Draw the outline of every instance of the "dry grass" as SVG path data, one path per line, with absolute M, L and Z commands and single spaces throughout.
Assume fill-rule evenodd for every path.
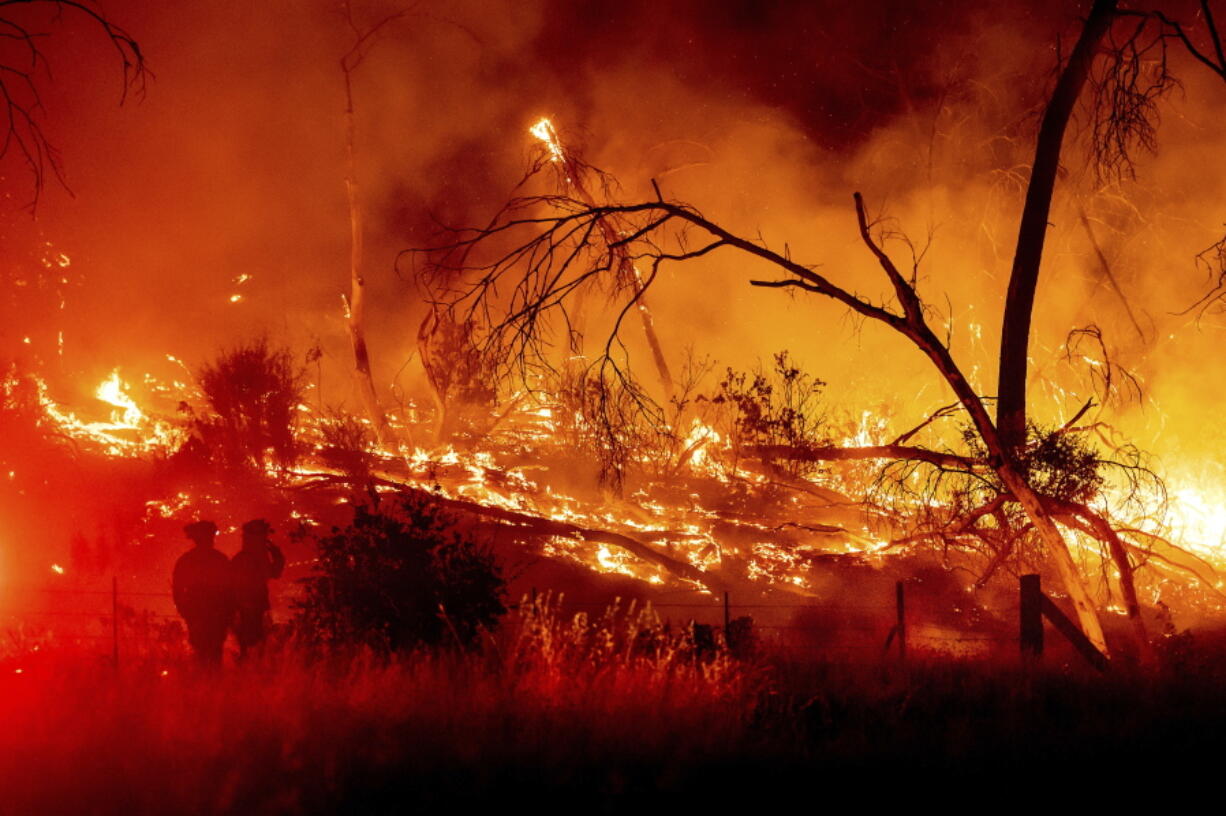
M 545 599 L 521 612 L 521 621 L 474 652 L 430 651 L 383 659 L 367 651 L 320 657 L 288 644 L 255 663 L 204 675 L 182 660 L 170 667 L 156 651 L 132 660 L 118 675 L 106 665 L 83 665 L 77 654 L 11 656 L 0 670 L 0 691 L 6 724 L 0 782 L 10 802 L 31 813 L 292 813 L 381 812 L 374 802 L 442 802 L 454 796 L 502 796 L 539 788 L 580 793 L 615 792 L 645 771 L 653 788 L 661 777 L 742 744 L 757 693 L 752 671 L 721 653 L 696 654 L 687 635 L 664 633 L 649 611 L 615 610 L 595 621 L 562 619 Z
M 75 652 L 11 654 L 0 665 L 0 710 L 3 714 L 0 784 L 4 813 L 400 813 L 483 800 L 512 812 L 527 802 L 548 813 L 576 807 L 614 813 L 643 805 L 730 804 L 749 794 L 765 805 L 796 793 L 810 796 L 838 790 L 882 802 L 932 786 L 967 796 L 983 785 L 1029 780 L 1037 797 L 1059 776 L 1090 780 L 1106 769 L 1144 768 L 1147 775 L 1194 773 L 1219 761 L 1226 722 L 1226 650 L 1204 641 L 1173 643 L 1162 665 L 1144 673 L 1119 671 L 1104 678 L 1070 665 L 1023 672 L 1016 665 L 948 660 L 913 664 L 788 662 L 767 657 L 745 663 L 659 625 L 650 610 L 616 609 L 594 620 L 563 618 L 548 599 L 523 607 L 518 620 L 472 652 L 429 651 L 383 659 L 368 652 L 311 656 L 287 643 L 256 662 L 202 675 L 181 661 L 169 666 L 157 648 L 134 658 L 118 673 Z

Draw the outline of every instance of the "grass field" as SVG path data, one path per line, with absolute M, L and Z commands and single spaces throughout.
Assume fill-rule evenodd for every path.
M 258 660 L 213 674 L 195 670 L 185 655 L 152 650 L 131 656 L 119 670 L 71 645 L 7 654 L 0 669 L 0 807 L 6 813 L 223 813 L 246 814 L 442 812 L 464 802 L 551 812 L 638 812 L 653 805 L 721 807 L 749 798 L 773 809 L 794 796 L 816 803 L 835 791 L 880 801 L 924 788 L 962 795 L 995 786 L 1047 796 L 1056 777 L 1074 781 L 1086 795 L 1126 791 L 1146 778 L 1194 779 L 1226 762 L 1226 651 L 1206 637 L 1170 644 L 1156 667 L 1101 676 L 1077 666 L 1048 665 L 1028 670 L 999 661 L 828 662 L 787 660 L 768 652 L 743 660 L 695 646 L 685 634 L 665 633 L 640 611 L 575 622 L 546 607 L 506 627 L 473 653 L 425 652 L 385 659 L 369 653 L 321 656 L 281 643 Z

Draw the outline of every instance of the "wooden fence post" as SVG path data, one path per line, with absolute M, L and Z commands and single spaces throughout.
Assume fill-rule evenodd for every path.
M 905 661 L 907 647 L 905 605 L 905 595 L 904 582 L 900 580 L 896 582 L 896 623 L 898 634 L 898 649 L 900 661 Z
M 1020 650 L 1023 659 L 1036 659 L 1042 656 L 1044 648 L 1044 636 L 1042 618 L 1042 604 L 1043 596 L 1039 574 L 1027 574 L 1020 577 Z
M 1096 670 L 1106 672 L 1109 667 L 1109 660 L 1084 634 L 1071 619 L 1042 592 L 1039 574 L 1021 575 L 1020 586 L 1020 647 L 1023 660 L 1037 658 L 1042 655 L 1044 647 L 1043 618 L 1047 619 Z
M 113 642 L 112 656 L 114 669 L 119 670 L 119 609 L 117 583 L 117 575 L 112 575 L 112 638 Z
M 896 582 L 896 621 L 887 634 L 882 653 L 888 653 L 893 642 L 896 638 L 898 642 L 898 656 L 901 663 L 906 661 L 906 627 L 904 582 L 900 580 Z

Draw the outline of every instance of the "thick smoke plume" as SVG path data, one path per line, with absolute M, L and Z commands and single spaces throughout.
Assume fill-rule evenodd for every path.
M 350 10 L 359 30 L 406 10 L 381 30 L 354 75 L 358 173 L 366 222 L 370 339 L 378 386 L 425 399 L 420 365 L 413 359 L 421 293 L 394 265 L 399 250 L 429 243 L 439 225 L 483 224 L 510 194 L 529 162 L 528 125 L 547 114 L 587 161 L 617 176 L 628 200 L 652 195 L 650 181 L 738 233 L 758 236 L 863 293 L 885 292 L 885 284 L 855 235 L 851 193 L 857 190 L 922 257 L 921 291 L 949 325 L 955 350 L 983 393 L 994 388 L 997 327 L 1038 113 L 1078 25 L 1076 4 L 874 3 L 855 7 L 833 2 L 542 2 L 354 3 Z M 72 194 L 52 184 L 44 190 L 34 219 L 18 211 L 30 181 L 7 159 L 4 234 L 17 280 L 66 259 L 62 278 L 34 303 L 13 299 L 2 339 L 11 356 L 55 364 L 67 380 L 92 385 L 114 368 L 181 379 L 167 353 L 197 368 L 224 345 L 263 334 L 324 355 L 312 400 L 356 407 L 342 303 L 348 276 L 344 101 L 340 60 L 355 37 L 338 3 L 128 2 L 104 8 L 140 40 L 156 78 L 145 97 L 118 108 L 119 76 L 105 45 L 81 20 L 42 18 L 50 75 L 42 78 L 48 135 L 62 151 Z M 1221 330 L 1213 313 L 1178 314 L 1202 294 L 1208 282 L 1191 257 L 1220 236 L 1226 180 L 1203 170 L 1221 155 L 1220 111 L 1226 90 L 1187 61 L 1174 62 L 1183 88 L 1165 99 L 1158 154 L 1139 156 L 1135 181 L 1102 182 L 1088 165 L 1085 110 L 1075 126 L 1060 182 L 1035 327 L 1036 414 L 1051 421 L 1071 415 L 1093 391 L 1085 354 L 1066 361 L 1065 336 L 1076 326 L 1100 325 L 1115 357 L 1143 383 L 1146 402 L 1117 408 L 1112 416 L 1144 446 L 1174 456 L 1205 444 L 1210 407 L 1224 396 L 1203 373 Z M 715 257 L 668 271 L 652 298 L 663 341 L 678 357 L 688 345 L 724 364 L 744 367 L 783 348 L 829 384 L 829 399 L 853 409 L 932 409 L 950 399 L 913 349 L 825 304 L 749 288 L 741 259 Z M 912 249 L 896 240 L 890 247 L 904 261 Z

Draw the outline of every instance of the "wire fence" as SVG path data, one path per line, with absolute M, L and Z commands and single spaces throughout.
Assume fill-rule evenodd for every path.
M 715 595 L 705 590 L 670 590 L 663 594 L 667 600 L 634 600 L 635 608 L 653 610 L 661 622 L 671 626 L 703 626 L 723 632 L 737 619 L 750 618 L 748 625 L 756 638 L 783 652 L 811 654 L 895 653 L 904 658 L 908 647 L 951 652 L 1018 647 L 1020 637 L 1002 630 L 1001 620 L 1016 619 L 1020 604 L 994 610 L 998 619 L 992 631 L 956 631 L 949 623 L 939 624 L 924 616 L 908 619 L 904 583 L 899 581 L 893 598 L 883 597 L 880 602 L 757 601 L 738 602 L 732 594 Z M 110 587 L 60 587 L 5 585 L 0 590 L 6 598 L 18 601 L 19 612 L 0 612 L 0 629 L 38 625 L 69 640 L 96 642 L 108 648 L 114 660 L 153 626 L 181 632 L 181 618 L 174 610 L 171 592 L 123 589 L 116 579 Z M 630 603 L 564 600 L 557 601 L 563 613 L 625 613 Z M 42 597 L 47 603 L 41 607 L 21 601 Z M 694 601 L 673 600 L 680 595 L 696 596 Z M 533 589 L 529 605 L 534 604 L 539 593 Z M 523 604 L 508 604 L 510 610 L 523 609 Z

